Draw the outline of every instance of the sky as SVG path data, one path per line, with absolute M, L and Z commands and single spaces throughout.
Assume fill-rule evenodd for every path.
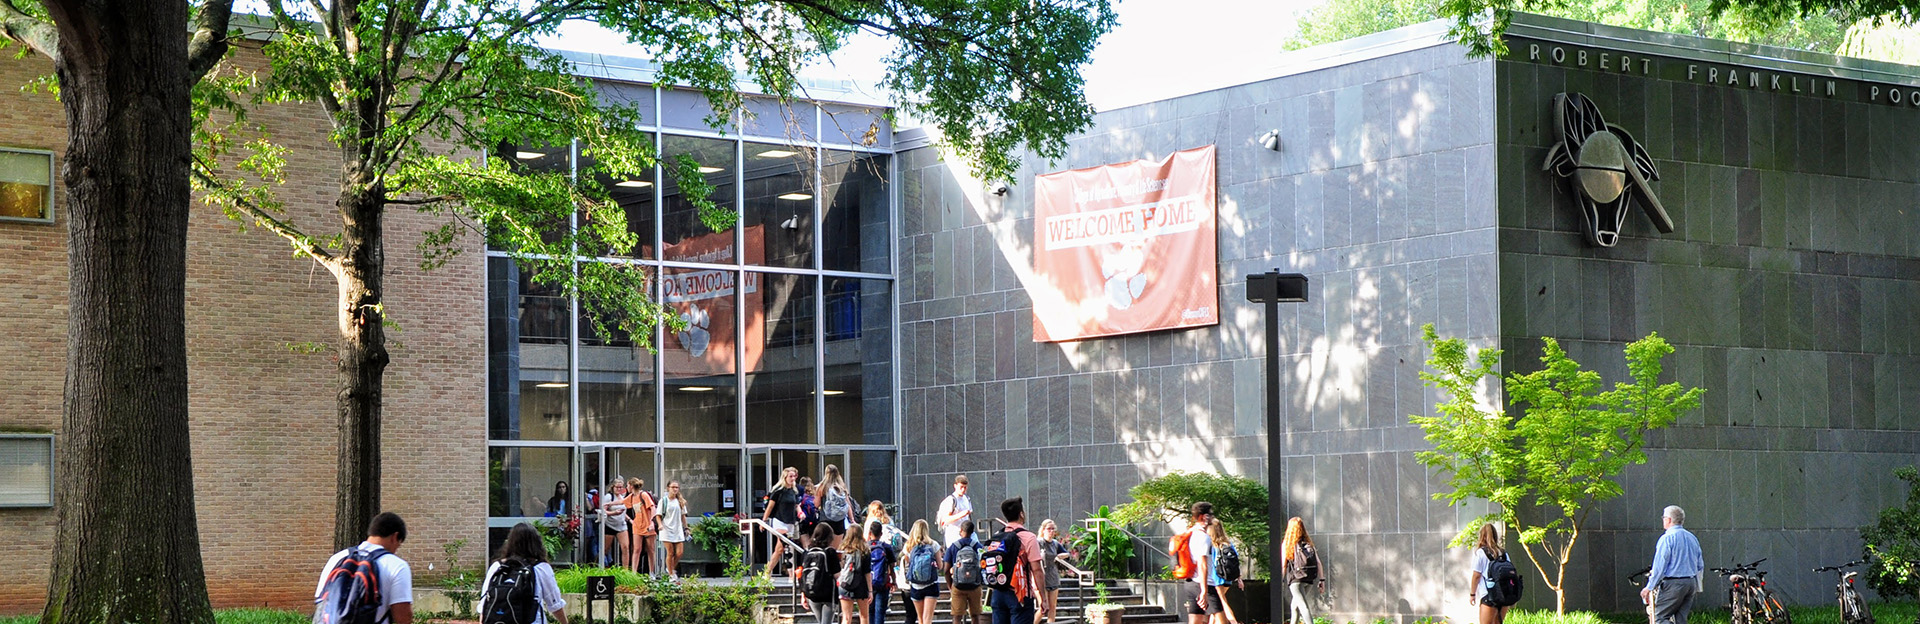
M 1119 25 L 1099 41 L 1090 64 L 1084 68 L 1087 97 L 1097 110 L 1107 110 L 1260 79 L 1275 65 L 1283 42 L 1293 34 L 1295 18 L 1320 0 L 1114 0 Z M 878 61 L 890 51 L 891 43 L 869 35 L 851 43 L 833 58 L 833 64 L 806 73 L 811 77 L 850 78 L 860 84 L 873 85 L 884 72 Z M 542 43 L 552 48 L 626 56 L 644 56 L 617 36 L 589 24 L 571 24 L 557 37 Z M 879 99 L 892 100 L 869 86 L 869 93 Z

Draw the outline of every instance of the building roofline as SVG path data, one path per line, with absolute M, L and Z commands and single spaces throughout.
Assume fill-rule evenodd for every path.
M 1516 14 L 1506 35 L 1519 37 L 1683 59 L 1863 81 L 1920 85 L 1920 67 L 1772 46 L 1620 27 L 1534 14 Z
M 588 78 L 660 85 L 664 87 L 685 86 L 660 83 L 659 64 L 646 59 L 549 48 L 548 51 L 560 56 L 572 66 L 574 75 Z M 797 98 L 806 101 L 829 104 L 843 104 L 855 106 L 893 108 L 892 103 L 861 91 L 857 82 L 852 80 L 803 77 L 798 80 Z M 736 77 L 735 88 L 744 93 L 764 95 L 757 84 L 744 77 Z

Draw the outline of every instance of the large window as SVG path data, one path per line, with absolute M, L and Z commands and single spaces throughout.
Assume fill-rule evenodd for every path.
M 0 434 L 0 507 L 48 507 L 53 505 L 53 436 L 49 434 Z
M 657 497 L 669 482 L 679 482 L 694 515 L 735 513 L 752 508 L 774 462 L 797 463 L 803 474 L 816 475 L 828 464 L 838 465 L 863 501 L 896 499 L 899 487 L 895 443 L 890 161 L 885 142 L 861 142 L 824 129 L 855 122 L 865 129 L 880 119 L 857 107 L 781 109 L 769 100 L 753 99 L 748 115 L 714 120 L 695 92 L 601 85 L 665 125 L 656 134 L 661 165 L 650 172 L 618 177 L 582 174 L 593 162 L 591 152 L 565 139 L 527 148 L 504 146 L 498 153 L 522 170 L 565 176 L 620 205 L 635 245 L 630 249 L 579 250 L 574 263 L 631 263 L 649 275 L 648 294 L 685 324 L 636 336 L 595 318 L 583 305 L 494 249 L 487 263 L 490 527 L 503 530 L 517 519 L 542 516 L 552 508 L 556 482 L 571 481 L 569 506 L 577 510 L 588 488 L 603 488 L 616 475 L 642 478 Z M 669 168 L 701 180 L 702 199 L 738 218 L 736 227 L 714 229 L 701 219 L 696 200 Z M 558 232 L 585 222 L 570 214 L 547 229 Z

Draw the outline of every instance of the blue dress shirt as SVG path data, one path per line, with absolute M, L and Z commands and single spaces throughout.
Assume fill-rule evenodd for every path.
M 1656 546 L 1656 551 L 1645 589 L 1653 590 L 1661 580 L 1671 577 L 1693 577 L 1701 573 L 1704 568 L 1704 564 L 1700 546 L 1696 537 L 1680 525 L 1675 525 L 1667 530 L 1659 539 Z

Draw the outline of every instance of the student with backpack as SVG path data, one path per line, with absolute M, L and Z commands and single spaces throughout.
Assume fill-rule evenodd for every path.
M 932 624 L 935 607 L 940 591 L 939 582 L 939 572 L 942 562 L 940 545 L 932 539 L 928 522 L 923 519 L 915 521 L 906 539 L 904 550 L 906 584 L 904 588 L 909 606 L 916 611 L 916 621 Z
M 1208 624 L 1211 615 L 1223 612 L 1219 599 L 1212 596 L 1206 585 L 1208 570 L 1212 568 L 1213 554 L 1212 540 L 1205 530 L 1213 518 L 1213 506 L 1207 502 L 1196 502 L 1190 508 L 1188 529 L 1174 536 L 1170 550 L 1175 562 L 1174 577 L 1188 582 L 1183 589 L 1186 615 L 1189 624 Z
M 953 493 L 942 501 L 935 516 L 943 532 L 943 542 L 949 544 L 959 539 L 963 522 L 970 521 L 973 510 L 968 494 L 969 482 L 965 475 L 957 475 L 953 482 Z
M 867 568 L 868 582 L 872 596 L 869 621 L 878 624 L 885 624 L 887 610 L 893 587 L 893 575 L 898 562 L 897 550 L 885 538 L 884 524 L 871 520 L 865 524 L 865 536 L 868 542 Z
M 1304 526 L 1304 521 L 1297 516 L 1289 520 L 1282 542 L 1282 551 L 1283 560 L 1281 568 L 1285 572 L 1291 596 L 1290 621 L 1300 624 L 1312 624 L 1313 620 L 1304 591 L 1307 586 L 1317 586 L 1321 591 L 1325 590 L 1327 576 L 1323 562 Z
M 837 586 L 837 577 L 842 567 L 841 553 L 828 547 L 833 533 L 823 524 L 816 524 L 811 535 L 811 545 L 801 557 L 799 584 L 803 595 L 808 602 L 817 624 L 830 624 L 836 617 L 835 608 L 841 600 Z
M 315 594 L 316 609 L 312 620 L 314 624 L 413 624 L 410 565 L 395 554 L 406 538 L 405 522 L 395 513 L 384 512 L 374 517 L 368 527 L 366 540 L 354 547 L 336 553 L 323 569 Z
M 1518 571 L 1501 546 L 1498 529 L 1493 524 L 1483 524 L 1478 534 L 1473 561 L 1470 595 L 1472 600 L 1471 604 L 1477 605 L 1478 620 L 1482 624 L 1501 624 L 1511 607 L 1518 602 L 1520 585 Z
M 841 556 L 841 567 L 836 579 L 842 624 L 851 624 L 856 616 L 866 624 L 872 624 L 869 614 L 872 595 L 870 583 L 869 552 L 868 544 L 863 534 L 857 531 L 846 534 L 839 549 Z
M 972 520 L 962 522 L 962 536 L 948 546 L 944 554 L 942 569 L 947 573 L 950 590 L 950 609 L 954 624 L 980 624 L 983 615 L 982 602 L 983 572 L 981 562 L 981 545 L 974 538 L 975 526 Z
M 481 624 L 547 624 L 547 614 L 552 612 L 554 624 L 567 624 L 564 609 L 566 603 L 560 591 L 543 542 L 537 531 L 530 524 L 518 523 L 511 529 L 506 540 L 484 574 L 483 583 Z
M 833 535 L 832 547 L 837 548 L 842 536 L 847 532 L 848 522 L 852 514 L 853 500 L 848 490 L 837 465 L 829 464 L 824 469 L 822 478 L 814 489 L 813 494 L 820 508 L 820 516 L 824 523 L 828 525 Z
M 1016 497 L 1002 501 L 1001 508 L 1005 523 L 1004 530 L 990 538 L 982 554 L 981 563 L 988 587 L 992 592 L 989 602 L 993 624 L 1033 624 L 1035 615 L 1046 604 L 1041 567 L 1043 561 L 1038 539 L 1032 532 L 1024 528 L 1025 514 L 1023 498 Z
M 1211 568 L 1208 572 L 1208 588 L 1218 600 L 1222 612 L 1212 615 L 1212 624 L 1240 624 L 1227 599 L 1230 586 L 1244 590 L 1240 574 L 1240 557 L 1237 549 L 1230 541 L 1225 533 L 1223 523 L 1215 517 L 1207 526 L 1208 535 L 1214 547 L 1214 556 Z

